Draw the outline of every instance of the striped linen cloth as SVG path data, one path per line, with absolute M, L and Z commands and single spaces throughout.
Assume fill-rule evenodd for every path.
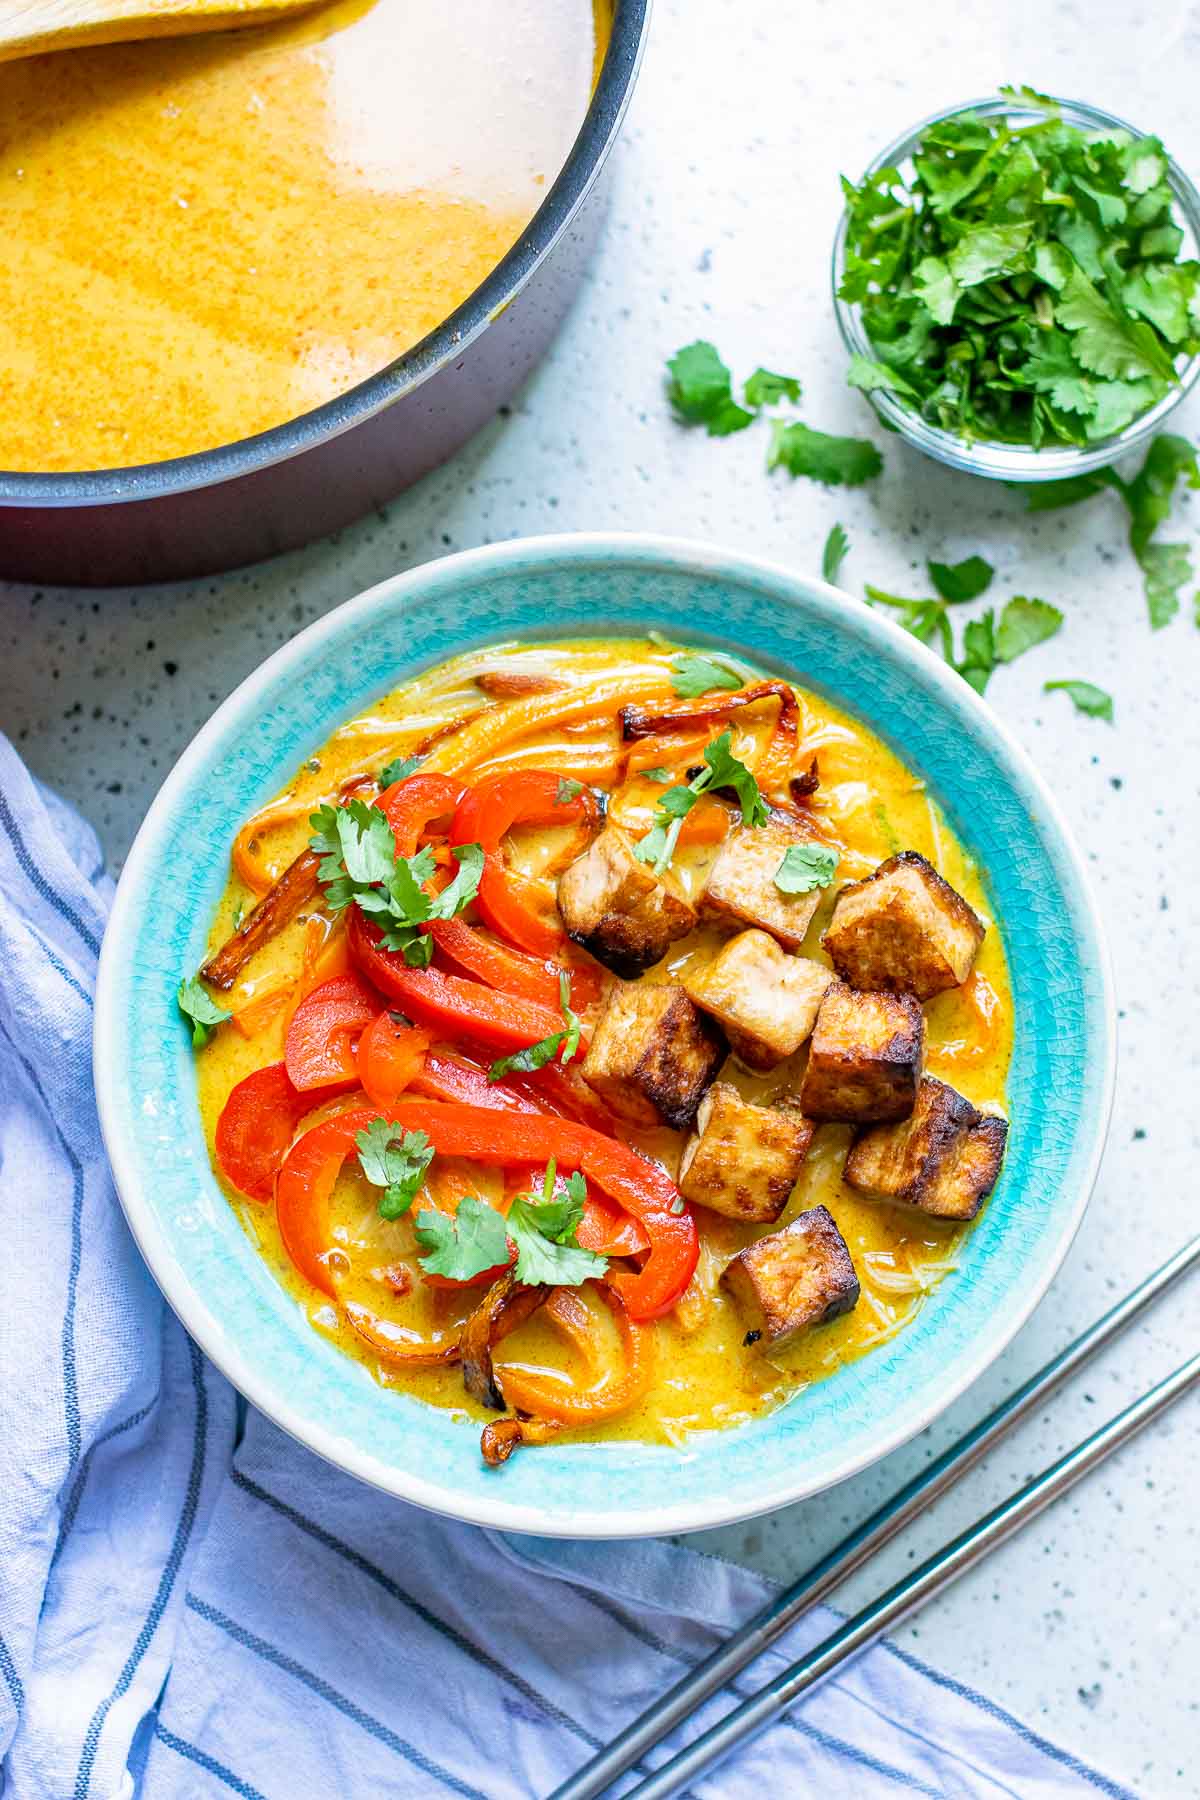
M 312 1456 L 244 1406 L 166 1309 L 126 1230 L 100 1144 L 90 1080 L 91 991 L 110 889 L 93 832 L 33 779 L 0 737 L 0 1173 L 8 1246 L 0 1278 L 0 1437 L 8 1450 L 0 1497 L 0 1737 L 5 1795 L 14 1800 L 187 1800 L 235 1794 L 253 1800 L 461 1795 L 473 1800 L 537 1800 L 766 1598 L 768 1585 L 747 1571 L 659 1542 L 577 1544 L 499 1536 L 423 1513 L 365 1488 Z M 879 1647 L 692 1791 L 697 1796 L 852 1794 L 1023 1800 L 1130 1792 L 1031 1731 L 986 1699 L 891 1647 Z M 833 1624 L 826 1610 L 793 1633 L 763 1667 L 773 1673 Z

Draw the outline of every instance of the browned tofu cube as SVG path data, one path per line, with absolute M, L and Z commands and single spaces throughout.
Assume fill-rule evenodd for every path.
M 765 1348 L 777 1350 L 792 1344 L 806 1328 L 834 1319 L 856 1306 L 860 1289 L 849 1251 L 830 1212 L 823 1205 L 801 1213 L 782 1230 L 759 1239 L 734 1257 L 721 1278 L 738 1303 L 750 1331 L 759 1333 Z
M 1006 1144 L 1007 1122 L 997 1115 L 983 1114 L 953 1088 L 931 1077 L 923 1077 L 911 1118 L 899 1124 L 875 1126 L 859 1135 L 845 1164 L 844 1177 L 849 1185 L 870 1198 L 915 1206 L 938 1218 L 960 1221 L 974 1219 L 998 1179 Z
M 631 842 L 618 825 L 609 822 L 582 855 L 563 872 L 558 885 L 557 904 L 569 936 L 617 974 L 632 979 L 660 960 L 672 943 L 696 925 L 697 913 L 670 877 L 661 878 L 635 856 Z
M 684 1149 L 678 1186 L 686 1199 L 732 1218 L 752 1222 L 774 1222 L 784 1210 L 807 1153 L 815 1129 L 792 1099 L 769 1106 L 751 1104 L 728 1082 L 717 1082 L 701 1100 L 691 1138 Z
M 582 1076 L 615 1113 L 631 1123 L 649 1125 L 663 1121 L 679 1130 L 689 1125 L 725 1057 L 726 1045 L 717 1028 L 696 1008 L 681 987 L 674 983 L 618 983 L 611 991 L 581 1067 Z
M 968 977 L 986 929 L 962 896 L 920 855 L 908 850 L 883 862 L 868 879 L 842 888 L 822 942 L 842 979 L 857 989 L 913 993 L 921 1001 L 961 983 Z
M 749 929 L 729 941 L 707 965 L 683 974 L 683 985 L 695 1003 L 718 1020 L 737 1056 L 751 1068 L 769 1070 L 796 1052 L 812 1032 L 823 995 L 835 976 L 821 964 L 786 953 L 768 933 Z
M 782 813 L 772 812 L 766 824 L 759 827 L 738 826 L 726 840 L 712 867 L 702 901 L 704 913 L 728 925 L 744 924 L 768 931 L 790 950 L 800 949 L 822 896 L 822 888 L 803 894 L 784 894 L 775 884 L 775 877 L 790 846 L 811 843 L 812 837 Z
M 811 1040 L 808 1063 L 799 1097 L 803 1113 L 814 1119 L 865 1123 L 906 1118 L 914 1107 L 923 1059 L 925 1021 L 919 1004 L 912 995 L 881 992 L 858 992 L 836 981 L 825 992 Z

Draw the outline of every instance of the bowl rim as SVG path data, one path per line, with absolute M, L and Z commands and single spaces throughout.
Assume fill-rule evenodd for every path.
M 1114 435 L 1087 446 L 1053 445 L 1038 449 L 1001 440 L 970 439 L 930 423 L 887 389 L 873 389 L 863 395 L 884 425 L 896 430 L 912 447 L 957 470 L 1017 484 L 1035 484 L 1089 473 L 1107 467 L 1154 436 L 1200 383 L 1200 351 L 1178 372 L 1176 384 L 1161 400 Z M 1002 115 L 1031 122 L 1046 118 L 1053 109 L 1082 128 L 1125 131 L 1137 140 L 1156 137 L 1120 116 L 1085 101 L 1047 94 L 1048 107 L 1000 93 L 937 109 L 904 131 L 872 158 L 859 179 L 860 183 L 888 166 L 909 160 L 924 133 L 932 126 L 971 112 L 989 119 Z M 840 296 L 848 233 L 848 211 L 843 205 L 835 231 L 830 265 L 833 309 L 843 346 L 850 355 L 872 356 L 874 347 L 863 323 L 860 305 Z M 1200 190 L 1164 145 L 1167 180 L 1195 250 L 1200 254 Z
M 180 494 L 249 475 L 295 457 L 359 425 L 417 389 L 453 362 L 522 291 L 568 230 L 607 161 L 633 95 L 648 39 L 652 0 L 613 0 L 611 33 L 599 75 L 575 138 L 551 188 L 511 248 L 459 305 L 429 333 L 381 369 L 325 403 L 254 435 L 178 457 L 109 469 L 54 472 L 0 470 L 0 507 L 60 508 L 132 502 Z
M 93 1071 L 101 1133 L 122 1210 L 154 1280 L 190 1335 L 238 1391 L 284 1431 L 318 1455 L 373 1487 L 435 1512 L 486 1527 L 543 1536 L 610 1539 L 688 1532 L 745 1520 L 827 1491 L 882 1460 L 941 1416 L 1012 1343 L 1060 1270 L 1093 1193 L 1108 1135 L 1115 1089 L 1117 1017 L 1111 952 L 1086 864 L 1052 791 L 1012 732 L 951 668 L 899 626 L 830 584 L 771 560 L 697 540 L 645 532 L 598 532 L 535 535 L 461 552 L 386 578 L 316 620 L 264 660 L 225 699 L 184 750 L 147 811 L 121 874 L 101 949 L 95 999 Z M 731 1504 L 725 1496 L 639 1507 L 615 1523 L 610 1512 L 586 1508 L 557 1523 L 536 1506 L 496 1496 L 458 1495 L 451 1511 L 444 1485 L 382 1461 L 303 1413 L 303 1406 L 280 1394 L 224 1330 L 222 1320 L 193 1292 L 184 1266 L 168 1243 L 143 1193 L 132 1145 L 122 1135 L 118 1097 L 123 1081 L 117 1047 L 118 960 L 154 856 L 157 823 L 204 768 L 231 721 L 252 716 L 269 695 L 320 643 L 380 609 L 420 595 L 430 584 L 552 566 L 557 561 L 574 565 L 639 567 L 771 584 L 783 604 L 802 609 L 846 611 L 881 654 L 908 666 L 941 691 L 953 712 L 965 712 L 1028 785 L 1068 862 L 1098 985 L 1103 1040 L 1093 1047 L 1101 1062 L 1092 1134 L 1073 1201 L 1040 1274 L 1014 1303 L 994 1338 L 961 1359 L 952 1378 L 917 1414 L 852 1452 L 834 1475 L 813 1480 L 798 1466 L 794 1478 Z

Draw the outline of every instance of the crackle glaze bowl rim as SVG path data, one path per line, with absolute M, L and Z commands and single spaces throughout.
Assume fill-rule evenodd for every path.
M 157 1284 L 198 1344 L 252 1403 L 322 1457 L 401 1499 L 488 1527 L 575 1538 L 636 1536 L 717 1527 L 792 1503 L 848 1479 L 927 1427 L 1002 1353 L 1048 1288 L 1075 1234 L 1098 1174 L 1115 1078 L 1115 1010 L 1108 950 L 1084 864 L 1047 786 L 998 716 L 939 658 L 869 607 L 810 576 L 713 545 L 646 534 L 603 533 L 521 539 L 455 555 L 386 580 L 312 624 L 251 673 L 194 738 L 151 805 L 122 875 L 102 951 L 96 1004 L 95 1075 L 102 1130 L 126 1217 Z M 481 1464 L 477 1424 L 377 1385 L 365 1369 L 314 1331 L 250 1243 L 213 1177 L 202 1137 L 189 1036 L 173 1005 L 177 981 L 199 964 L 236 829 L 340 723 L 420 669 L 474 646 L 511 640 L 643 632 L 655 627 L 680 640 L 722 647 L 827 696 L 879 732 L 928 783 L 982 871 L 1010 963 L 1017 1031 L 1009 1087 L 1013 1128 L 1002 1180 L 967 1239 L 959 1262 L 899 1336 L 800 1393 L 782 1409 L 740 1427 L 691 1435 L 681 1448 L 620 1442 L 524 1451 L 498 1472 Z

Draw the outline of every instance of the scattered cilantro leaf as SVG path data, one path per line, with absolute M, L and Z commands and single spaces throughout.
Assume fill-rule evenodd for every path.
M 712 775 L 704 787 L 714 789 L 728 788 L 735 793 L 741 806 L 742 821 L 746 826 L 758 827 L 767 823 L 768 811 L 753 773 L 731 752 L 732 732 L 726 731 L 704 750 L 703 759 Z
M 540 1195 L 531 1193 L 514 1198 L 506 1220 L 507 1232 L 517 1250 L 515 1273 L 520 1282 L 531 1285 L 543 1283 L 570 1287 L 605 1274 L 609 1259 L 580 1247 L 576 1238 L 587 1198 L 586 1180 L 576 1171 L 565 1183 L 558 1183 L 554 1160 L 546 1168 Z
M 525 1048 L 492 1063 L 489 1070 L 489 1081 L 497 1082 L 510 1073 L 533 1073 L 557 1059 L 564 1064 L 570 1062 L 578 1052 L 581 1036 L 581 1022 L 570 1006 L 570 988 L 568 976 L 564 972 L 560 977 L 560 1008 L 564 1022 L 563 1029 Z
M 753 422 L 754 415 L 733 400 L 730 372 L 710 342 L 699 340 L 679 350 L 668 362 L 668 397 L 679 419 L 690 424 L 703 424 L 711 436 L 725 436 L 744 429 Z
M 1087 715 L 1112 723 L 1114 718 L 1114 705 L 1112 697 L 1104 690 L 1086 681 L 1075 679 L 1063 679 L 1045 682 L 1043 691 L 1048 693 L 1058 691 L 1067 693 L 1077 710 Z
M 840 523 L 835 523 L 831 528 L 824 547 L 821 569 L 823 579 L 832 585 L 836 585 L 841 566 L 849 550 L 849 540 L 844 528 Z
M 833 435 L 815 430 L 800 421 L 789 422 L 778 418 L 772 421 L 767 463 L 768 471 L 783 466 L 793 478 L 804 476 L 826 485 L 858 486 L 877 476 L 883 467 L 882 458 L 876 447 L 868 440 Z
M 801 382 L 795 377 L 774 373 L 759 366 L 744 384 L 743 396 L 746 406 L 755 409 L 785 400 L 795 403 L 800 401 L 802 390 Z
M 957 661 L 949 658 L 958 672 L 978 693 L 983 694 L 997 661 L 996 627 L 993 608 L 988 608 L 979 618 L 968 621 L 964 627 L 961 658 Z
M 403 953 L 410 966 L 428 967 L 432 956 L 432 938 L 419 928 L 430 920 L 454 917 L 475 898 L 484 865 L 483 851 L 479 845 L 458 845 L 451 850 L 459 865 L 455 877 L 441 893 L 430 895 L 424 888 L 437 869 L 431 850 L 425 849 L 408 858 L 398 855 L 392 829 L 382 809 L 354 798 L 342 806 L 323 805 L 310 818 L 314 833 L 309 847 L 320 856 L 318 875 L 329 908 L 336 911 L 354 903 L 383 929 L 382 947 Z
M 994 570 L 981 556 L 973 555 L 956 564 L 949 565 L 931 560 L 926 564 L 935 589 L 942 599 L 952 604 L 971 601 L 984 593 L 992 581 Z
M 1111 484 L 1108 478 L 1109 471 L 1099 470 L 1057 480 L 1028 485 L 1025 489 L 1026 509 L 1032 512 L 1050 511 L 1078 504 L 1107 489 Z
M 680 698 L 694 698 L 715 690 L 735 690 L 745 685 L 745 677 L 717 658 L 691 653 L 682 653 L 674 658 L 672 665 L 672 687 Z
M 1111 438 L 1167 395 L 1176 381 L 1176 361 L 1200 350 L 1200 262 L 1181 259 L 1183 243 L 1161 143 L 1120 130 L 1100 135 L 1066 123 L 1055 104 L 1024 90 L 1006 90 L 1016 110 L 1036 109 L 1034 120 L 962 112 L 930 123 L 905 170 L 881 168 L 858 184 L 842 181 L 847 218 L 839 297 L 858 308 L 871 349 L 850 359 L 847 382 L 868 393 L 885 391 L 928 423 L 964 438 L 1028 445 L 1088 444 Z
M 193 1048 L 202 1049 L 211 1041 L 218 1025 L 229 1020 L 233 1015 L 215 1002 L 197 977 L 184 978 L 179 985 L 176 996 L 178 1008 L 191 1025 Z
M 735 794 L 740 804 L 744 825 L 757 827 L 767 822 L 768 812 L 753 773 L 731 753 L 732 733 L 727 730 L 705 749 L 703 756 L 705 765 L 689 784 L 670 788 L 658 803 L 656 821 L 649 832 L 634 846 L 635 857 L 653 866 L 655 873 L 661 874 L 672 861 L 683 820 L 702 794 L 712 789 L 727 788 Z
M 423 1131 L 406 1129 L 381 1117 L 357 1133 L 355 1139 L 360 1167 L 367 1181 L 383 1190 L 378 1204 L 380 1216 L 389 1220 L 399 1218 L 409 1210 L 421 1185 L 434 1153 L 428 1138 Z
M 1015 596 L 1006 605 L 998 623 L 995 636 L 995 652 L 997 660 L 1008 663 L 1054 635 L 1061 629 L 1064 615 L 1058 608 L 1040 599 Z
M 381 790 L 408 779 L 420 766 L 421 758 L 414 756 L 394 758 L 380 770 L 376 779 Z
M 576 779 L 560 777 L 558 781 L 555 797 L 555 805 L 567 805 L 583 791 L 583 784 Z
M 423 1272 L 459 1281 L 468 1281 L 485 1272 L 506 1265 L 511 1257 L 508 1229 L 502 1215 L 477 1196 L 465 1195 L 453 1215 L 426 1208 L 417 1214 L 414 1225 L 416 1239 L 424 1254 L 419 1258 Z
M 809 843 L 789 846 L 774 876 L 774 885 L 784 894 L 801 895 L 829 885 L 835 875 L 839 860 L 836 852 L 825 846 Z
M 658 784 L 669 784 L 673 779 L 672 771 L 664 767 L 655 767 L 641 771 L 642 778 Z

